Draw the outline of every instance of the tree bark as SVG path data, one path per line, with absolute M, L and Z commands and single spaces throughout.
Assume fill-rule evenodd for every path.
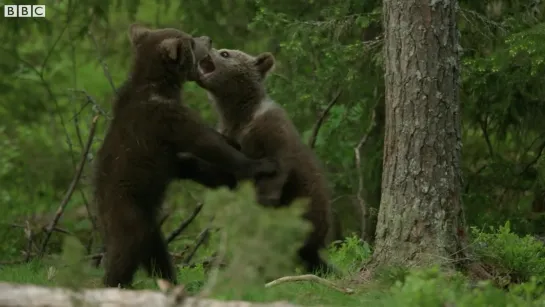
M 436 264 L 451 266 L 455 260 L 463 257 L 462 247 L 465 241 L 465 224 L 463 216 L 461 197 L 461 129 L 459 95 L 459 47 L 456 23 L 457 0 L 383 0 L 385 37 L 384 48 L 386 98 L 385 135 L 381 202 L 377 223 L 375 249 L 372 262 L 373 266 L 386 265 L 425 266 Z
M 24 285 L 5 283 L 0 283 L 0 306 L 5 307 L 32 307 L 45 306 L 54 307 L 97 306 L 95 307 L 106 306 L 110 307 L 119 306 L 127 307 L 134 306 L 173 307 L 177 306 L 208 307 L 297 307 L 286 302 L 261 303 L 257 303 L 238 301 L 224 301 L 200 298 L 185 297 L 172 293 L 166 295 L 158 291 L 142 290 L 138 291 L 124 290 L 115 288 L 95 289 L 84 289 L 74 290 L 59 288 L 49 288 L 32 285 Z

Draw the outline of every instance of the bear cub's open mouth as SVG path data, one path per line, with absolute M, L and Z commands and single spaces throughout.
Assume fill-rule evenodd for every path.
M 206 75 L 211 73 L 214 72 L 215 68 L 214 62 L 213 61 L 210 55 L 208 55 L 198 63 L 200 73 L 203 75 Z

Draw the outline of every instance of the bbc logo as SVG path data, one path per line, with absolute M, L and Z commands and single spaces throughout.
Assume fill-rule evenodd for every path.
M 46 17 L 46 5 L 4 5 L 4 17 Z

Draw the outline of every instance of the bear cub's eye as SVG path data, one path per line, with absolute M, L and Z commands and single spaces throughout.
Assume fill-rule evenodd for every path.
M 229 53 L 224 51 L 220 53 L 220 57 L 221 56 L 225 58 L 228 58 L 229 57 Z

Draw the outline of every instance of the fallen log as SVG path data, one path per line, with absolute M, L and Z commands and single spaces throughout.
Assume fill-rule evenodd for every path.
M 40 306 L 57 307 L 78 307 L 82 306 L 105 307 L 121 306 L 126 307 L 134 306 L 173 307 L 189 306 L 195 307 L 297 307 L 285 301 L 280 301 L 269 303 L 257 303 L 241 301 L 223 301 L 211 299 L 192 297 L 187 297 L 175 288 L 171 291 L 163 292 L 147 290 L 127 290 L 114 288 L 86 289 L 73 290 L 65 288 L 51 288 L 27 284 L 4 283 L 0 283 L 0 307 L 36 307 Z M 183 287 L 176 287 L 183 290 Z

